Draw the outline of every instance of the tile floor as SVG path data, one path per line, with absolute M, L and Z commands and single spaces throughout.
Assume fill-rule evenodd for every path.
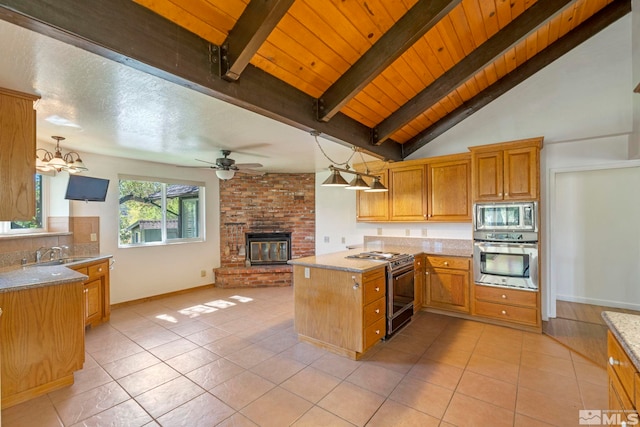
M 94 426 L 386 426 L 578 426 L 578 409 L 607 409 L 607 372 L 546 336 L 421 312 L 390 341 L 378 343 L 361 362 L 350 360 L 298 341 L 293 326 L 293 288 L 225 289 L 212 288 L 115 309 L 110 322 L 87 331 L 85 368 L 76 373 L 74 385 L 2 411 L 3 427 Z

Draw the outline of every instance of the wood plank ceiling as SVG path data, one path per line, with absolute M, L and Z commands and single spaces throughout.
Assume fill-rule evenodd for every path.
M 276 118 L 308 130 L 316 130 L 375 155 L 393 160 L 403 159 L 488 103 L 632 10 L 630 0 L 250 0 L 132 0 L 138 5 L 122 0 L 107 0 L 104 12 L 83 8 L 81 0 L 44 1 L 56 9 L 38 13 L 22 3 L 44 3 L 33 0 L 0 0 L 0 17 L 50 34 L 53 26 L 64 29 L 66 39 L 71 33 L 84 41 L 75 43 L 87 48 L 86 43 L 103 46 L 151 67 L 156 74 L 177 73 L 170 64 L 151 60 L 114 42 L 110 45 L 99 40 L 102 36 L 90 28 L 77 27 L 57 15 L 76 7 L 75 15 L 100 13 L 128 20 L 118 28 L 131 37 L 137 36 L 127 25 L 135 25 L 134 7 L 149 10 L 208 43 L 208 55 L 214 67 L 213 76 L 202 79 L 181 75 L 179 83 L 206 86 L 212 95 L 260 112 L 271 111 Z M 152 36 L 168 27 L 158 24 L 143 29 Z M 187 55 L 188 49 L 174 48 L 177 54 Z M 189 48 L 202 49 L 189 41 Z

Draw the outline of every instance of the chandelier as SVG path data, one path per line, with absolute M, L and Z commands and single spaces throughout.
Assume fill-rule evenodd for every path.
M 38 171 L 46 172 L 55 170 L 55 171 L 59 172 L 64 170 L 72 174 L 88 171 L 88 168 L 85 166 L 78 153 L 74 151 L 63 154 L 60 147 L 60 141 L 66 138 L 59 136 L 51 136 L 56 142 L 55 153 L 53 154 L 47 150 L 42 148 L 36 149 L 36 159 L 35 166 Z

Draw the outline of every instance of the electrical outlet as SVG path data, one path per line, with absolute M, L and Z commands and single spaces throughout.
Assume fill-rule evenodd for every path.
M 201 270 L 201 271 L 200 273 L 201 277 L 206 277 L 206 270 Z
M 410 236 L 411 232 L 410 229 L 406 229 L 405 231 L 405 235 L 408 236 Z
M 307 267 L 305 267 L 304 270 L 304 277 L 308 279 L 309 277 L 310 279 L 310 269 Z
M 346 238 L 344 237 L 341 238 L 341 243 L 344 244 L 346 243 Z
M 382 228 L 377 228 L 377 235 L 382 235 Z
M 324 243 L 330 243 L 330 237 L 328 236 L 324 236 Z
M 97 241 L 97 233 L 91 233 L 90 236 L 90 241 L 94 242 Z
M 427 237 L 427 228 L 423 228 L 422 231 L 422 235 L 423 237 Z

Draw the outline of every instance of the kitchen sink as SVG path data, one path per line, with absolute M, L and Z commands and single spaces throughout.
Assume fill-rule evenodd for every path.
M 70 258 L 57 259 L 30 264 L 25 267 L 28 267 L 51 266 L 62 265 L 83 262 L 91 259 L 95 257 L 68 257 Z

